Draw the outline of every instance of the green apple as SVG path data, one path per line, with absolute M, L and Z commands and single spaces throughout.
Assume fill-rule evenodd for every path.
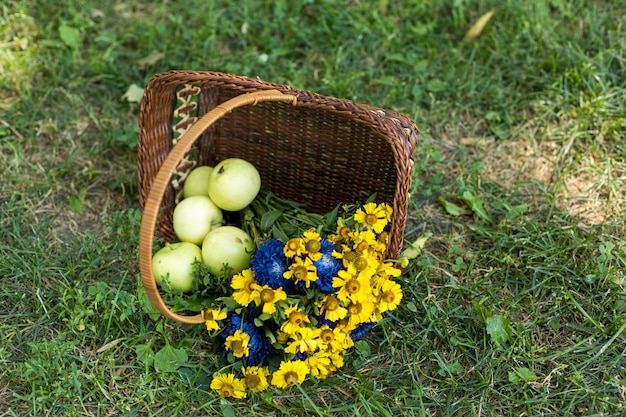
M 189 292 L 193 287 L 193 263 L 196 261 L 202 261 L 202 252 L 199 246 L 188 242 L 170 243 L 163 247 L 154 254 L 152 261 L 153 276 L 157 284 L 161 285 L 164 278 L 166 278 L 166 283 L 170 289 L 185 292 Z
M 260 189 L 261 181 L 260 174 L 254 165 L 242 159 L 236 158 L 229 158 L 223 160 L 217 164 L 209 175 L 208 188 L 208 195 L 215 204 L 222 209 L 228 211 L 237 211 L 241 210 L 250 204 L 257 195 Z
M 180 201 L 173 210 L 173 226 L 176 236 L 182 241 L 189 242 L 200 245 L 207 234 L 212 230 L 222 225 L 223 219 L 223 214 L 221 209 L 214 204 L 208 196 L 191 196 Z
M 183 187 L 183 197 L 186 198 L 192 196 L 208 196 L 208 179 L 213 167 L 209 166 L 198 166 L 191 171 L 186 178 Z
M 221 272 L 225 264 L 229 267 L 229 273 L 236 274 L 249 267 L 252 254 L 256 248 L 254 241 L 246 232 L 239 228 L 234 226 L 222 226 L 211 231 L 205 238 L 202 245 L 202 251 L 203 261 L 211 273 L 216 275 Z

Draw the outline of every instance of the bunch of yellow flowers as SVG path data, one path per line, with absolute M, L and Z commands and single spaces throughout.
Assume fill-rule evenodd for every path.
M 203 312 L 207 329 L 217 335 L 234 371 L 241 371 L 241 379 L 232 372 L 216 374 L 210 386 L 223 397 L 244 398 L 248 392 L 260 392 L 272 386 L 282 389 L 304 382 L 308 376 L 317 379 L 326 378 L 344 365 L 345 354 L 354 345 L 354 341 L 370 330 L 386 311 L 395 310 L 402 298 L 402 291 L 399 283 L 393 279 L 402 274 L 393 261 L 385 259 L 388 235 L 385 229 L 393 217 L 390 205 L 368 202 L 353 212 L 337 219 L 335 232 L 323 237 L 319 230 L 312 228 L 284 242 L 277 239 L 267 239 L 252 256 L 251 267 L 232 277 L 230 285 L 233 291 L 231 295 L 220 299 L 222 306 Z

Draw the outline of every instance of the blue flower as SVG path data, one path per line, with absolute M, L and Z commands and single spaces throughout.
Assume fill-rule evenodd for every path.
M 248 320 L 244 319 L 239 315 L 235 313 L 229 313 L 227 318 L 225 319 L 223 331 L 219 335 L 223 347 L 227 337 L 233 335 L 236 330 L 241 330 L 251 337 L 248 343 L 249 355 L 245 358 L 247 366 L 257 366 L 264 362 L 264 360 L 275 353 L 275 349 L 265 335 L 263 328 L 255 326 L 252 315 Z
M 355 328 L 355 329 L 350 332 L 350 337 L 352 340 L 356 340 L 360 338 L 366 334 L 367 332 L 373 328 L 374 324 L 370 322 L 365 322 L 367 323 L 362 323 Z
M 255 280 L 262 285 L 267 285 L 273 289 L 281 288 L 287 292 L 293 288 L 293 283 L 282 276 L 287 269 L 287 259 L 283 251 L 283 245 L 278 239 L 268 239 L 264 244 L 260 244 L 258 249 L 251 258 L 251 267 L 255 274 Z
M 335 248 L 334 244 L 326 239 L 322 239 L 320 245 L 320 253 L 322 253 L 322 257 L 317 261 L 313 263 L 317 270 L 318 280 L 313 283 L 319 287 L 323 292 L 328 293 L 334 292 L 335 290 L 332 285 L 333 278 L 342 267 L 341 261 L 333 256 L 332 253 Z

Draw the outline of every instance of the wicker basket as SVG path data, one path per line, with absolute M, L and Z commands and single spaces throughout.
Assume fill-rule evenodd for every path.
M 245 159 L 257 167 L 261 175 L 263 187 L 281 197 L 301 202 L 309 212 L 325 213 L 333 209 L 337 204 L 363 202 L 375 192 L 378 202 L 386 202 L 393 206 L 394 214 L 389 232 L 388 257 L 397 257 L 402 247 L 418 129 L 410 119 L 398 113 L 255 79 L 214 72 L 171 71 L 155 75 L 146 86 L 139 117 L 138 156 L 138 182 L 140 207 L 143 211 L 139 247 L 140 273 L 145 290 L 153 305 L 166 317 L 185 323 L 196 324 L 204 322 L 201 315 L 185 316 L 172 312 L 163 301 L 153 277 L 151 262 L 155 235 L 167 241 L 175 240 L 172 225 L 172 211 L 181 197 L 182 185 L 188 172 L 197 165 L 214 165 L 222 159 L 233 157 Z

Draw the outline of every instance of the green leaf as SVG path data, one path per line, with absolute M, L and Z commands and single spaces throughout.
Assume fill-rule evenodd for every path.
M 220 409 L 224 417 L 235 417 L 235 411 L 231 403 L 226 400 L 227 399 L 221 398 L 220 401 Z
M 520 379 L 519 375 L 515 372 L 511 371 L 509 372 L 508 373 L 508 381 L 514 384 L 515 384 L 519 383 Z
M 260 228 L 262 232 L 268 231 L 271 226 L 280 218 L 283 213 L 283 210 L 269 210 L 262 215 L 260 222 Z
M 495 315 L 486 319 L 486 326 L 487 332 L 490 336 L 493 342 L 499 345 L 505 342 L 510 341 L 512 334 L 512 329 L 510 323 L 508 319 L 500 315 Z
M 138 360 L 147 365 L 151 365 L 154 359 L 154 353 L 150 344 L 146 344 L 135 345 L 135 350 Z
M 355 348 L 362 357 L 368 357 L 371 353 L 371 348 L 369 344 L 365 341 L 363 340 L 359 340 L 354 343 Z
M 493 314 L 491 310 L 481 304 L 477 303 L 473 303 L 473 307 L 476 312 L 479 319 L 481 321 L 486 324 L 487 319 L 493 316 Z
M 469 191 L 464 191 L 462 197 L 465 202 L 470 206 L 471 210 L 475 213 L 481 218 L 488 221 L 491 221 L 491 219 L 485 210 L 483 206 L 483 200 L 473 194 Z
M 140 303 L 142 311 L 149 315 L 150 319 L 154 321 L 158 320 L 162 317 L 161 314 L 152 303 L 148 297 L 144 287 L 140 285 L 137 289 L 137 297 Z
M 447 87 L 447 85 L 440 79 L 436 78 L 429 80 L 426 86 L 427 90 L 431 92 L 439 92 L 444 91 Z
M 537 381 L 539 378 L 535 373 L 528 368 L 526 367 L 520 367 L 516 369 L 515 368 L 515 373 L 524 381 L 526 382 L 530 382 Z
M 61 39 L 65 45 L 74 50 L 78 49 L 80 41 L 80 35 L 79 31 L 75 28 L 67 25 L 61 25 L 58 30 Z
M 325 224 L 328 229 L 333 231 L 335 230 L 338 216 L 339 206 L 337 205 L 331 212 L 327 213 L 324 217 Z
M 417 313 L 418 310 L 416 305 L 412 302 L 408 302 L 406 305 L 407 309 L 412 312 L 415 313 Z
M 448 201 L 441 197 L 439 197 L 439 201 L 443 206 L 447 213 L 453 216 L 468 215 L 472 213 L 468 210 L 451 202 Z
M 510 208 L 507 213 L 506 217 L 509 221 L 510 220 L 514 219 L 524 214 L 528 211 L 529 207 L 527 204 L 521 204 Z
M 162 349 L 158 351 L 154 357 L 154 365 L 157 370 L 161 372 L 176 372 L 180 364 L 187 362 L 188 358 L 187 352 L 184 348 L 176 349 L 169 345 L 165 345 Z

